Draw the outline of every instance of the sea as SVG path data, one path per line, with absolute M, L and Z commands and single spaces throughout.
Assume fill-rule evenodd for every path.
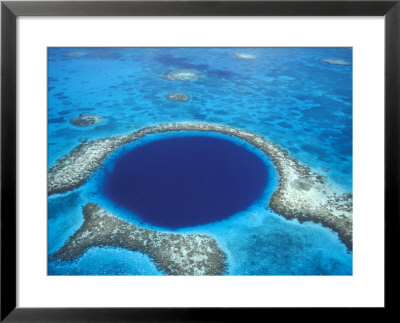
M 329 182 L 343 191 L 352 193 L 352 96 L 352 48 L 156 48 L 51 48 L 48 52 L 48 169 L 54 166 L 58 160 L 83 142 L 130 133 L 145 127 L 168 122 L 196 121 L 229 126 L 254 132 L 284 149 L 300 163 L 325 176 Z M 107 157 L 100 169 L 92 174 L 84 184 L 74 190 L 48 196 L 48 275 L 166 275 L 145 253 L 107 246 L 89 248 L 80 258 L 73 261 L 53 260 L 51 255 L 62 247 L 83 223 L 82 206 L 93 201 L 123 220 L 156 231 L 179 233 L 199 233 L 211 236 L 226 255 L 228 266 L 225 275 L 353 275 L 353 252 L 347 249 L 336 233 L 318 223 L 288 220 L 268 207 L 268 201 L 278 186 L 279 176 L 270 159 L 249 144 L 219 133 L 202 133 L 190 131 L 151 135 L 118 149 Z M 164 79 L 163 75 L 173 70 L 189 70 L 198 73 L 199 78 L 185 81 Z M 70 121 L 83 114 L 92 114 L 104 117 L 97 124 L 79 127 Z M 176 92 L 187 94 L 188 98 L 185 102 L 170 100 L 166 95 Z M 155 206 L 169 203 L 171 212 L 163 214 Z M 135 193 L 137 200 L 126 196 L 124 188 Z M 192 194 L 187 194 L 187 187 L 193 185 Z M 129 175 L 129 169 L 136 169 L 136 175 Z M 194 214 L 192 219 L 185 218 L 185 214 Z M 132 180 L 142 176 L 142 181 Z

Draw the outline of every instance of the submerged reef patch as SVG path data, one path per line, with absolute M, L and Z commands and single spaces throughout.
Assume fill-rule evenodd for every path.
M 173 92 L 165 95 L 166 98 L 171 101 L 186 102 L 187 102 L 191 99 L 190 98 L 187 94 L 180 92 Z
M 254 60 L 259 58 L 259 57 L 253 54 L 243 53 L 234 53 L 235 57 L 242 59 L 250 60 Z
M 61 56 L 68 57 L 79 57 L 87 55 L 87 53 L 86 52 L 78 51 L 74 51 L 76 52 L 71 52 L 65 53 Z
M 57 252 L 53 254 L 51 258 L 66 261 L 71 261 L 81 256 L 91 247 L 111 246 L 117 248 L 124 248 L 133 251 L 138 251 L 148 255 L 153 260 L 157 267 L 168 275 L 223 275 L 227 269 L 226 257 L 212 237 L 202 234 L 176 234 L 145 229 L 122 220 L 94 203 L 88 203 L 83 207 L 84 221 L 82 225 Z
M 82 143 L 84 143 L 88 141 L 88 138 L 86 137 L 83 137 L 79 138 L 79 141 Z
M 81 114 L 77 117 L 72 118 L 70 121 L 71 124 L 80 127 L 85 127 L 93 125 L 98 123 L 105 117 L 93 114 L 88 114 L 84 113 L 82 114 Z
M 322 60 L 322 61 L 329 64 L 337 65 L 341 65 L 345 66 L 352 65 L 349 62 L 341 60 L 335 59 L 326 59 Z
M 167 123 L 154 126 L 146 127 L 126 135 L 92 141 L 79 145 L 69 153 L 57 161 L 55 165 L 48 171 L 48 195 L 66 192 L 82 185 L 94 171 L 101 167 L 103 160 L 111 153 L 121 146 L 150 134 L 178 131 L 199 131 L 218 132 L 239 138 L 248 142 L 258 148 L 270 158 L 278 172 L 279 178 L 279 184 L 277 190 L 273 193 L 268 206 L 274 211 L 288 219 L 297 219 L 301 222 L 308 221 L 320 223 L 338 233 L 339 237 L 351 251 L 352 249 L 352 193 L 343 191 L 329 182 L 326 177 L 312 170 L 307 166 L 300 164 L 297 160 L 290 156 L 288 152 L 262 136 L 250 131 L 223 125 L 198 122 L 182 122 L 180 123 Z
M 201 79 L 201 74 L 198 73 L 192 70 L 180 69 L 181 70 L 176 70 L 170 71 L 165 73 L 161 78 L 168 80 L 179 81 L 187 81 Z

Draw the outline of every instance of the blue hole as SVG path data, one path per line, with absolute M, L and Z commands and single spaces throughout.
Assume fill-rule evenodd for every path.
M 105 173 L 104 188 L 104 194 L 115 203 L 136 214 L 146 222 L 158 226 L 172 229 L 192 226 L 214 222 L 228 217 L 247 208 L 256 200 L 261 198 L 267 183 L 268 171 L 265 162 L 256 154 L 243 146 L 227 139 L 202 135 L 198 136 L 191 136 L 166 138 L 150 142 L 132 149 L 122 154 L 115 162 L 113 169 Z

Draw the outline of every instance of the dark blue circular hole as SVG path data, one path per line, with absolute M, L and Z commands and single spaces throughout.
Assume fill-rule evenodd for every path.
M 121 154 L 115 162 L 112 169 L 105 174 L 104 187 L 104 194 L 119 206 L 131 211 L 147 222 L 154 225 L 167 228 L 178 228 L 199 225 L 221 220 L 247 208 L 256 200 L 260 198 L 267 184 L 268 172 L 265 162 L 255 153 L 245 147 L 225 138 L 215 137 L 204 135 L 199 136 L 190 135 L 182 137 L 171 137 L 153 141 L 136 147 Z

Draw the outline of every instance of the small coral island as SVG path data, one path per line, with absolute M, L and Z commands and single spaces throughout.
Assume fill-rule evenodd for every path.
M 165 73 L 161 78 L 166 79 L 164 80 L 179 81 L 187 81 L 201 79 L 201 74 L 191 70 L 181 69 L 179 70 L 173 70 Z
M 101 167 L 105 158 L 121 146 L 139 139 L 151 134 L 163 133 L 175 131 L 197 131 L 216 132 L 235 137 L 246 141 L 262 151 L 271 160 L 278 172 L 279 178 L 279 184 L 266 207 L 270 207 L 274 211 L 288 219 L 296 219 L 301 222 L 308 221 L 320 223 L 336 232 L 348 249 L 352 251 L 352 194 L 343 191 L 329 182 L 326 177 L 312 170 L 307 166 L 301 164 L 286 151 L 272 142 L 253 132 L 223 125 L 198 122 L 181 122 L 179 123 L 167 123 L 143 128 L 125 135 L 101 139 L 84 143 L 78 146 L 69 153 L 57 161 L 55 165 L 48 171 L 48 194 L 64 193 L 76 188 L 85 183 L 91 174 Z M 107 245 L 116 245 L 111 240 L 107 240 Z M 64 256 L 59 258 L 68 259 Z
M 335 59 L 324 59 L 323 62 L 334 65 L 341 65 L 345 66 L 352 65 L 348 62 L 343 60 Z
M 104 117 L 94 114 L 80 114 L 80 115 L 76 117 L 71 119 L 70 122 L 72 125 L 80 127 L 85 127 L 93 125 L 98 123 L 101 122 Z
M 190 98 L 187 94 L 180 92 L 173 92 L 165 95 L 166 98 L 171 101 L 184 102 L 188 102 Z
M 242 59 L 249 60 L 253 60 L 258 59 L 258 56 L 252 54 L 246 53 L 234 53 L 235 57 Z

